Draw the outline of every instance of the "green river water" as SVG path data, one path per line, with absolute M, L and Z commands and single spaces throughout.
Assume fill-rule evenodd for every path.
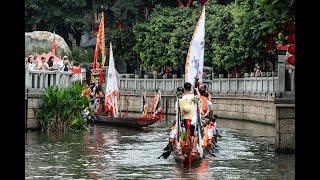
M 170 119 L 174 118 L 169 116 L 165 120 L 157 123 L 143 130 L 138 130 L 119 127 L 96 125 L 90 125 L 88 131 L 80 133 L 52 134 L 48 135 L 37 132 L 29 132 L 26 134 L 25 157 L 25 175 L 26 179 L 243 179 L 247 180 L 252 179 L 295 179 L 295 155 L 276 154 L 274 151 L 274 142 L 275 128 L 272 126 L 232 120 L 218 120 L 218 126 L 223 132 L 222 137 L 218 142 L 218 152 L 215 157 L 205 157 L 199 165 L 190 168 L 182 167 L 175 162 L 172 155 L 167 159 L 157 159 L 161 154 L 163 148 L 167 145 L 169 132 Z

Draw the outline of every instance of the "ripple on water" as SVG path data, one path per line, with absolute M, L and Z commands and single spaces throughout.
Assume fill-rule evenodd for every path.
M 25 158 L 26 164 L 25 174 L 27 179 L 125 179 L 284 179 L 294 177 L 294 156 L 280 156 L 275 154 L 270 137 L 264 134 L 261 135 L 251 134 L 249 129 L 244 129 L 220 128 L 223 132 L 223 136 L 218 142 L 219 147 L 215 157 L 208 157 L 204 158 L 198 167 L 187 168 L 177 165 L 172 156 L 167 159 L 156 159 L 163 152 L 162 149 L 168 144 L 168 130 L 166 126 L 148 128 L 147 130 L 143 131 L 132 130 L 121 128 L 98 126 L 92 126 L 88 132 L 89 133 L 69 135 L 61 140 L 55 141 L 43 138 L 33 138 L 38 140 L 26 145 L 26 154 Z M 38 137 L 40 135 L 31 133 L 27 135 Z M 279 168 L 280 166 L 286 169 Z

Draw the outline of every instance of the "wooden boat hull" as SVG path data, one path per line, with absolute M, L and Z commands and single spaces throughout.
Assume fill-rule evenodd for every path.
M 196 165 L 200 163 L 202 159 L 200 156 L 200 155 L 197 151 L 195 154 L 191 154 L 191 152 L 188 156 L 184 156 L 181 151 L 181 150 L 174 149 L 173 151 L 173 155 L 175 160 L 178 164 L 181 164 L 189 166 Z
M 106 115 L 95 115 L 96 118 L 95 122 L 100 123 L 104 123 L 113 125 L 130 127 L 135 128 L 140 128 L 149 126 L 160 120 L 160 117 L 158 116 L 140 116 L 132 117 L 128 116 L 124 117 L 113 117 Z

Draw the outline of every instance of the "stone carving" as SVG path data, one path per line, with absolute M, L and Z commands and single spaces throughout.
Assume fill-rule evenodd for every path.
M 52 49 L 52 44 L 54 36 L 54 33 L 53 33 L 46 31 L 34 31 L 32 32 L 26 32 L 25 35 L 25 54 L 27 55 L 35 53 L 37 49 L 41 49 L 45 50 L 45 48 L 48 52 L 44 52 L 47 53 Z M 70 52 L 70 50 L 68 46 L 63 38 L 57 34 L 55 34 L 55 40 L 57 48 L 56 56 L 57 55 L 58 57 L 60 53 L 65 54 L 69 54 Z

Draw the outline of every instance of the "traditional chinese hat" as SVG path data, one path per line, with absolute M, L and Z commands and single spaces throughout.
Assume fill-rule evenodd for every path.
M 196 112 L 196 104 L 190 100 L 186 99 L 182 99 L 181 101 L 180 99 L 180 112 L 183 118 L 188 119 L 192 119 L 194 116 Z

